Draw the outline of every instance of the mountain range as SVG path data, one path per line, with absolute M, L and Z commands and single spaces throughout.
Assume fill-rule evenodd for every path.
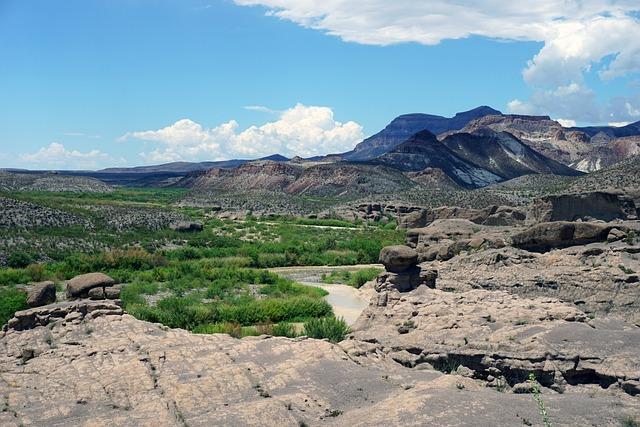
M 549 117 L 505 114 L 486 105 L 448 117 L 418 113 L 401 115 L 390 122 L 384 129 L 356 145 L 352 151 L 307 159 L 296 157 L 291 159 L 278 154 L 255 160 L 237 159 L 213 162 L 180 162 L 130 168 L 110 168 L 92 172 L 80 171 L 60 171 L 61 174 L 89 176 L 111 184 L 130 186 L 172 186 L 219 193 L 237 191 L 272 191 L 290 194 L 331 195 L 386 193 L 410 189 L 415 186 L 478 188 L 532 174 L 575 176 L 609 167 L 640 153 L 640 122 L 622 126 L 564 127 Z

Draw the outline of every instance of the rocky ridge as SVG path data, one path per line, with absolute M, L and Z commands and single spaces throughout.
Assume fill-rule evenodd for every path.
M 51 173 L 17 173 L 0 171 L 0 191 L 40 191 L 84 193 L 109 193 L 115 190 L 112 187 L 94 178 L 78 176 L 68 176 Z

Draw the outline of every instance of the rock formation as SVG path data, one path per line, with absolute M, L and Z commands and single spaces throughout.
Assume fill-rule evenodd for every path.
M 29 288 L 27 299 L 27 304 L 31 307 L 38 307 L 50 304 L 56 301 L 56 288 L 54 283 L 50 281 L 46 281 L 44 282 L 32 283 L 28 284 Z
M 84 298 L 89 297 L 93 299 L 103 299 L 110 295 L 112 297 L 107 299 L 117 299 L 119 296 L 119 288 L 114 288 L 115 282 L 112 278 L 102 273 L 90 273 L 77 276 L 68 281 L 66 289 L 68 298 Z
M 553 195 L 536 199 L 529 208 L 527 215 L 527 223 L 534 223 L 556 221 L 569 221 L 595 219 L 606 221 L 610 221 L 618 219 L 624 220 L 637 218 L 636 206 L 633 200 L 626 196 L 616 193 L 603 192 L 599 192 Z

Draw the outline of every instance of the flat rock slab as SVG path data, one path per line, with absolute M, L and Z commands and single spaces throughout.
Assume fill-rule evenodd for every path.
M 485 426 L 539 424 L 538 410 L 532 396 L 498 392 L 465 377 L 403 367 L 383 355 L 354 361 L 343 347 L 319 340 L 255 337 L 238 340 L 225 335 L 198 335 L 136 320 L 128 315 L 85 316 L 80 320 L 71 314 L 47 326 L 21 331 L 11 330 L 0 336 L 0 393 L 4 398 L 0 419 L 1 426 L 35 425 L 42 426 L 80 425 L 119 426 L 297 426 L 301 425 L 372 426 Z M 640 416 L 640 401 L 625 394 L 572 392 L 557 395 L 545 389 L 543 396 L 554 425 L 617 425 L 622 416 Z

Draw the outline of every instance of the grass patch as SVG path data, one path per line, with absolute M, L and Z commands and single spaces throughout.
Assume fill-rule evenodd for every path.
M 13 316 L 16 311 L 24 310 L 28 308 L 27 301 L 27 295 L 25 292 L 12 287 L 5 288 L 0 288 L 0 325 L 6 324 Z
M 344 340 L 346 336 L 349 332 L 349 328 L 343 318 L 327 317 L 322 318 L 318 318 L 310 320 L 304 324 L 304 335 L 305 335 L 311 338 L 322 339 L 327 339 L 331 342 L 336 343 Z
M 321 278 L 324 283 L 333 284 L 337 283 L 344 284 L 358 288 L 359 288 L 367 282 L 378 276 L 383 270 L 376 268 L 368 268 L 366 269 L 358 270 L 354 272 L 346 270 L 335 270 L 328 274 L 322 274 Z

